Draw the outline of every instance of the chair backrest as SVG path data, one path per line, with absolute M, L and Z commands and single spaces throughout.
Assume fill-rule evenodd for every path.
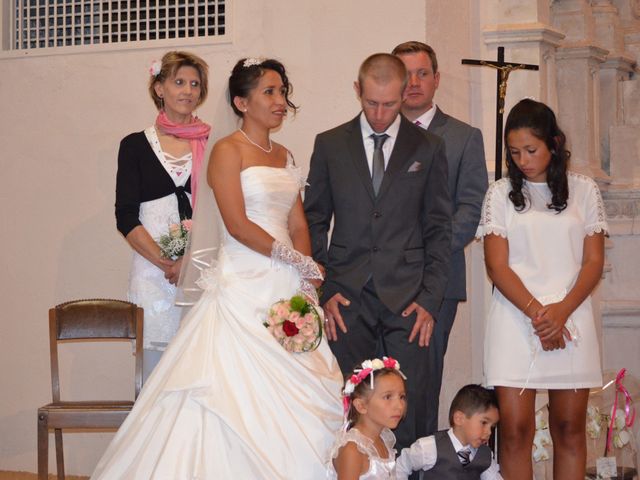
M 62 340 L 89 339 L 128 339 L 135 340 L 135 397 L 137 398 L 142 385 L 142 365 L 143 309 L 132 303 L 119 300 L 101 299 L 84 299 L 62 303 L 49 310 L 49 326 L 52 393 L 53 401 L 60 401 L 60 391 L 58 353 L 58 342 Z

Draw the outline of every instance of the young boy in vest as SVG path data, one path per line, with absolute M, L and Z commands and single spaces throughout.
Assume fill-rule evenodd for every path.
M 449 413 L 450 429 L 437 432 L 433 435 L 419 439 L 409 448 L 403 449 L 397 463 L 397 480 L 405 480 L 415 470 L 424 470 L 422 480 L 502 480 L 499 469 L 487 444 L 493 428 L 499 420 L 499 413 L 494 392 L 477 385 L 467 385 L 458 392 L 453 400 Z

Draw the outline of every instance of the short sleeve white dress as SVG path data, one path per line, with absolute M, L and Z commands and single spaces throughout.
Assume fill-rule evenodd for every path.
M 551 200 L 551 193 L 546 183 L 524 182 L 523 191 L 526 201 L 525 210 L 517 212 L 508 197 L 511 187 L 509 179 L 502 179 L 491 185 L 485 197 L 477 237 L 493 234 L 507 238 L 509 245 L 509 265 L 532 294 L 544 305 L 561 301 L 574 284 L 581 268 L 584 237 L 608 230 L 602 198 L 595 182 L 587 176 L 568 172 L 569 195 L 566 209 L 559 213 L 545 207 Z M 543 351 L 538 338 L 534 333 L 530 319 L 501 294 L 498 289 L 494 289 L 492 302 L 486 325 L 484 352 L 484 371 L 486 386 L 499 386 L 555 389 L 588 388 L 600 386 L 602 381 L 598 341 L 592 314 L 591 297 L 587 298 L 572 314 L 566 324 L 574 339 L 563 350 Z

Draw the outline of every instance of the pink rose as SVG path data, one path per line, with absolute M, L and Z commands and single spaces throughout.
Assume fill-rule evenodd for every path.
M 307 338 L 307 339 L 315 337 L 316 335 L 314 331 L 313 326 L 309 324 L 305 324 L 300 330 L 303 336 Z
M 284 319 L 288 318 L 289 314 L 289 309 L 285 306 L 282 304 L 278 304 L 275 309 L 276 314 L 279 318 Z
M 274 326 L 273 328 L 269 328 L 274 336 L 279 342 L 286 338 L 286 335 L 285 335 L 281 326 Z
M 305 323 L 305 320 L 303 316 L 301 316 L 299 312 L 291 312 L 288 318 L 288 320 L 296 324 L 296 325 L 299 329 L 303 327 Z
M 182 225 L 187 232 L 191 231 L 192 225 L 192 220 L 190 219 L 186 219 L 182 221 Z

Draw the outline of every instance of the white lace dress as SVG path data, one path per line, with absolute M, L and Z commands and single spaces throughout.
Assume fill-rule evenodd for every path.
M 204 272 L 198 284 L 206 291 L 183 319 L 179 329 L 146 383 L 134 407 L 96 468 L 92 478 L 108 480 L 316 480 L 324 477 L 326 457 L 342 420 L 340 393 L 343 382 L 341 372 L 326 340 L 313 352 L 296 354 L 286 351 L 263 325 L 270 306 L 279 300 L 289 298 L 299 290 L 301 281 L 296 269 L 249 249 L 225 232 L 217 266 Z M 298 169 L 257 166 L 244 169 L 240 175 L 247 217 L 282 242 L 291 246 L 287 220 L 302 183 Z
M 130 271 L 128 297 L 130 301 L 144 308 L 144 348 L 150 350 L 164 350 L 177 331 L 181 315 L 180 307 L 175 306 L 176 288 L 165 279 L 164 272 L 136 252 L 134 252 Z M 139 220 L 154 240 L 168 233 L 169 225 L 180 222 L 177 197 L 172 193 L 164 197 L 140 203 Z M 155 127 L 149 127 L 144 132 L 158 160 L 165 169 L 177 187 L 184 186 L 191 175 L 191 153 L 181 158 L 175 158 L 162 151 Z
M 551 193 L 546 183 L 524 182 L 523 191 L 531 203 L 531 207 L 517 213 L 508 197 L 511 187 L 508 178 L 499 180 L 490 186 L 484 201 L 477 237 L 494 234 L 507 238 L 509 245 L 509 265 L 519 277 L 527 288 L 543 305 L 560 301 L 573 286 L 581 269 L 584 237 L 599 232 L 607 232 L 607 226 L 603 202 L 597 184 L 586 176 L 570 172 L 568 176 L 569 196 L 566 209 L 559 214 L 545 207 L 551 200 Z M 595 328 L 590 296 L 572 313 L 566 325 L 574 338 L 563 350 L 543 351 L 531 325 L 530 319 L 502 295 L 498 289 L 494 289 L 492 302 L 485 328 L 484 365 L 485 382 L 489 386 L 500 386 L 556 389 L 587 388 L 600 386 L 602 382 L 598 339 Z
M 359 477 L 359 480 L 395 480 L 396 476 L 396 452 L 394 447 L 396 439 L 391 430 L 385 428 L 381 433 L 381 438 L 387 450 L 387 454 L 386 458 L 380 457 L 373 441 L 364 435 L 356 428 L 352 428 L 345 432 L 340 432 L 331 450 L 329 461 L 327 463 L 327 474 L 326 478 L 329 480 L 337 480 L 337 474 L 332 461 L 338 456 L 340 449 L 348 443 L 352 442 L 357 446 L 358 450 L 367 456 L 369 460 L 369 467 L 368 471 Z

